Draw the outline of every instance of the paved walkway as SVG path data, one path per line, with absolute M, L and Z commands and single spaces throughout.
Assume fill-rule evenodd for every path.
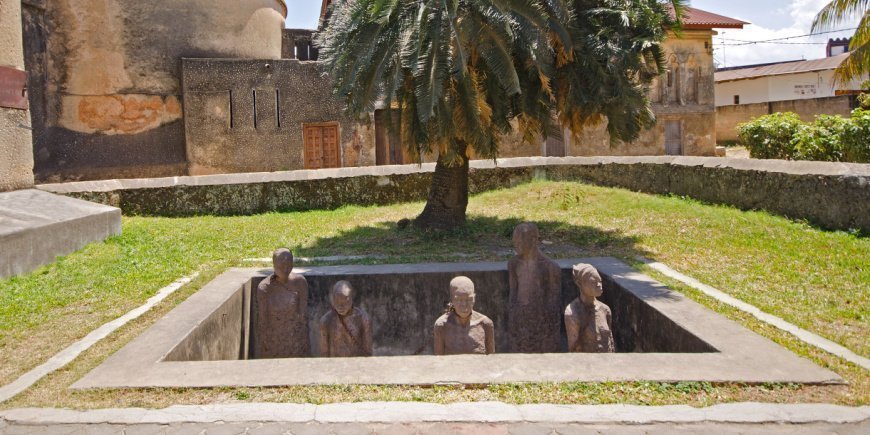
M 512 405 L 496 402 L 462 403 L 446 405 L 404 402 L 368 402 L 324 405 L 296 404 L 247 404 L 192 406 L 174 406 L 160 410 L 130 409 L 109 409 L 86 411 L 51 409 L 14 409 L 0 412 L 0 434 L 63 433 L 108 434 L 113 433 L 138 434 L 178 433 L 217 434 L 283 434 L 333 433 L 340 434 L 394 434 L 415 433 L 426 434 L 465 433 L 477 435 L 492 434 L 664 434 L 668 433 L 783 434 L 812 434 L 816 433 L 861 434 L 870 433 L 870 407 L 851 408 L 832 405 L 785 405 L 750 403 L 727 404 L 704 408 L 681 406 L 648 407 L 621 405 L 584 406 L 580 405 Z

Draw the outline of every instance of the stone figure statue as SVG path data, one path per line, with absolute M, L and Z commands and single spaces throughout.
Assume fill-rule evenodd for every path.
M 603 294 L 602 281 L 600 275 L 592 265 L 580 263 L 574 266 L 572 271 L 574 281 L 579 290 L 579 297 L 572 301 L 565 310 L 564 316 L 567 334 L 569 352 L 611 353 L 616 351 L 612 332 L 612 321 L 610 308 L 596 299 Z
M 561 271 L 559 265 L 543 254 L 539 248 L 539 235 L 537 226 L 531 223 L 521 223 L 513 231 L 513 242 L 517 255 L 508 261 L 509 280 L 508 323 L 507 327 L 511 352 L 523 353 L 551 353 L 560 351 Z
M 450 302 L 448 312 L 437 319 L 434 328 L 434 355 L 477 354 L 491 354 L 495 352 L 494 326 L 492 321 L 486 316 L 473 310 L 475 299 L 474 283 L 466 276 L 459 276 L 450 281 Z
M 272 253 L 274 272 L 259 284 L 257 290 L 257 298 L 256 339 L 254 345 L 254 358 L 272 358 L 305 357 L 310 355 L 307 319 L 308 287 L 306 279 L 301 275 L 293 273 L 293 256 L 290 250 L 280 247 Z
M 344 280 L 336 282 L 329 293 L 330 310 L 320 318 L 319 324 L 320 334 L 320 357 L 350 357 L 371 356 L 373 346 L 371 322 L 369 315 L 361 308 L 354 306 L 353 301 L 354 290 L 349 282 Z

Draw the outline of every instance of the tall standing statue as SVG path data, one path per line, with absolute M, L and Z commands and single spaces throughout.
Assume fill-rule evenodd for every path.
M 561 271 L 559 265 L 543 254 L 539 248 L 539 234 L 537 226 L 531 223 L 521 223 L 513 231 L 513 242 L 517 255 L 508 261 L 509 282 L 508 321 L 507 327 L 511 351 L 522 353 L 551 353 L 560 351 Z
M 450 281 L 450 303 L 448 312 L 437 319 L 434 328 L 434 355 L 477 354 L 491 354 L 495 352 L 494 326 L 492 321 L 486 316 L 473 310 L 475 299 L 474 283 L 466 276 L 459 276 Z
M 612 323 L 611 312 L 608 306 L 597 300 L 603 293 L 602 281 L 600 275 L 592 265 L 580 263 L 574 266 L 572 271 L 574 281 L 579 291 L 579 297 L 572 301 L 565 310 L 564 316 L 567 334 L 569 352 L 611 353 L 616 351 L 612 331 Z
M 371 323 L 370 317 L 362 308 L 354 306 L 353 302 L 354 290 L 348 281 L 343 280 L 335 283 L 330 292 L 329 297 L 331 308 L 319 321 L 320 333 L 320 357 L 348 357 L 371 356 L 373 352 L 373 345 Z
M 259 284 L 257 290 L 257 312 L 254 351 L 255 358 L 274 358 L 305 357 L 310 355 L 310 350 L 307 320 L 308 284 L 303 276 L 293 273 L 293 256 L 290 250 L 280 247 L 272 253 L 274 272 Z

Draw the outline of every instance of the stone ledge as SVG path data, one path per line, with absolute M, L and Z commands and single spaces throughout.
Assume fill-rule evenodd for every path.
M 509 187 L 538 178 L 566 181 L 577 181 L 650 193 L 679 195 L 713 203 L 726 204 L 748 210 L 763 210 L 793 218 L 805 220 L 826 228 L 870 232 L 870 165 L 863 164 L 699 157 L 654 156 L 650 157 L 533 157 L 471 162 L 470 185 L 471 193 Z M 335 208 L 346 204 L 369 205 L 425 200 L 434 164 L 424 164 L 278 172 L 99 181 L 39 185 L 38 189 L 120 207 L 125 213 L 169 216 L 254 214 L 263 212 Z
M 177 405 L 162 409 L 118 408 L 86 411 L 46 408 L 23 408 L 0 411 L 0 419 L 12 425 L 77 424 L 157 424 L 238 422 L 335 423 L 453 422 L 460 423 L 558 423 L 603 424 L 708 423 L 761 424 L 863 423 L 870 419 L 870 407 L 849 407 L 825 404 L 769 404 L 748 402 L 716 405 L 706 408 L 695 408 L 683 405 L 649 407 L 630 405 L 512 405 L 499 402 L 485 402 L 442 404 L 406 402 L 363 402 L 319 405 L 260 403 L 207 405 Z
M 53 262 L 56 257 L 71 253 L 94 241 L 100 241 L 112 235 L 121 234 L 121 211 L 116 208 L 32 189 L 0 193 L 0 278 L 26 273 L 42 265 Z
M 802 175 L 848 176 L 870 177 L 870 164 L 750 159 L 701 157 L 641 156 L 637 157 L 532 157 L 489 160 L 476 160 L 471 162 L 471 169 L 487 169 L 577 165 L 632 164 L 664 164 L 689 167 L 725 168 Z M 308 170 L 169 177 L 159 178 L 105 180 L 47 184 L 38 185 L 39 189 L 60 194 L 86 192 L 108 192 L 117 190 L 188 186 L 200 186 L 314 180 L 368 176 L 382 176 L 427 173 L 434 171 L 434 163 L 425 163 L 420 165 L 394 165 Z

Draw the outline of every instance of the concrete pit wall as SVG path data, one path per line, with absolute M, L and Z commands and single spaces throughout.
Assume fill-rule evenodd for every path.
M 475 284 L 476 299 L 475 310 L 489 316 L 495 325 L 496 347 L 498 353 L 506 353 L 509 348 L 507 329 L 508 276 L 505 263 L 482 263 L 464 265 L 446 265 L 426 264 L 394 266 L 392 273 L 342 273 L 335 267 L 316 268 L 316 272 L 303 272 L 309 284 L 309 334 L 312 356 L 319 356 L 319 320 L 330 308 L 328 301 L 329 290 L 338 280 L 349 280 L 355 288 L 355 304 L 365 309 L 373 321 L 374 356 L 419 355 L 432 355 L 433 322 L 443 313 L 448 301 L 449 281 L 459 275 L 468 276 Z M 690 353 L 716 352 L 715 348 L 689 332 L 604 274 L 603 278 L 604 292 L 601 300 L 611 308 L 613 315 L 613 330 L 618 352 Z M 199 324 L 165 357 L 163 361 L 206 361 L 250 359 L 248 343 L 254 343 L 255 329 L 246 341 L 247 324 L 256 325 L 256 289 L 263 276 L 256 276 Z M 563 310 L 579 293 L 573 283 L 570 265 L 563 263 L 561 305 Z M 561 325 L 562 352 L 566 350 L 565 327 Z M 446 267 L 457 270 L 438 271 Z M 251 307 L 250 316 L 246 310 Z
M 27 109 L 0 107 L 0 192 L 31 187 L 34 181 L 33 172 L 33 162 L 32 141 L 30 127 L 30 115 Z M 23 53 L 22 30 L 20 25 L 21 17 L 21 2 L 17 0 L 0 0 L 0 59 L 0 66 L 21 70 L 25 69 Z
M 470 176 L 470 192 L 475 193 L 514 186 L 536 178 L 566 181 L 577 181 L 650 193 L 683 195 L 703 201 L 731 205 L 744 209 L 763 210 L 797 219 L 804 219 L 826 228 L 870 230 L 870 165 L 841 163 L 689 157 L 570 157 L 566 158 L 523 158 L 498 160 L 498 167 L 490 161 L 473 161 Z M 40 189 L 119 207 L 127 214 L 174 216 L 252 214 L 261 212 L 335 208 L 348 204 L 370 205 L 425 200 L 434 165 L 427 164 L 275 173 L 245 174 L 139 180 L 118 180 L 42 185 Z
M 856 105 L 854 96 L 843 95 L 839 96 L 822 98 L 781 101 L 762 103 L 721 106 L 716 108 L 716 138 L 720 141 L 735 141 L 739 140 L 737 128 L 738 124 L 751 121 L 761 116 L 779 112 L 793 112 L 798 114 L 804 122 L 812 122 L 819 115 L 839 115 L 848 118 Z
M 157 2 L 134 0 L 87 0 L 65 1 L 25 0 L 24 28 L 28 47 L 26 54 L 31 82 L 41 89 L 31 94 L 31 104 L 42 117 L 34 125 L 34 150 L 37 178 L 41 180 L 163 176 L 186 174 L 186 163 L 181 98 L 181 58 L 187 57 L 255 58 L 274 59 L 281 58 L 281 32 L 287 11 L 283 0 L 168 0 Z
M 343 167 L 374 165 L 375 156 L 374 126 L 367 118 L 361 121 L 349 118 L 343 112 L 344 103 L 332 94 L 332 84 L 318 63 L 287 59 L 272 60 L 183 59 L 183 69 L 186 142 L 186 150 L 191 175 L 227 173 L 295 170 L 304 168 L 303 126 L 308 123 L 336 122 L 339 126 L 339 164 Z

